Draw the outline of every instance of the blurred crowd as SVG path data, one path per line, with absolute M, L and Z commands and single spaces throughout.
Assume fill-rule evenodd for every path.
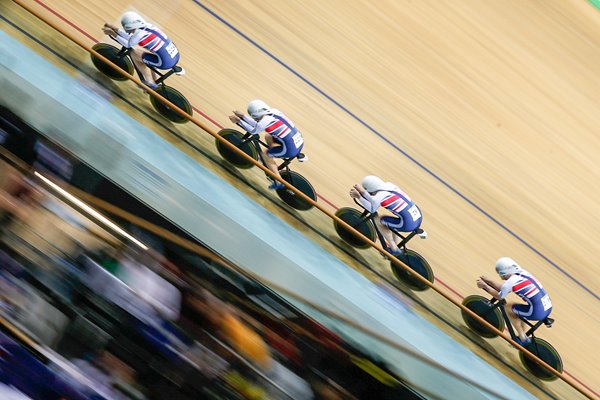
M 68 185 L 61 183 L 72 175 L 75 159 L 51 142 L 39 137 L 31 141 L 14 114 L 4 113 L 0 131 L 0 243 L 0 399 L 293 399 L 420 398 L 391 373 L 387 367 L 305 315 L 268 288 L 236 271 L 206 249 L 200 254 L 185 249 L 151 232 L 149 226 L 141 227 L 114 215 L 103 213 L 115 226 L 102 221 L 71 198 Z M 30 157 L 26 168 L 15 159 L 6 132 L 7 120 L 21 134 L 17 154 L 21 158 Z

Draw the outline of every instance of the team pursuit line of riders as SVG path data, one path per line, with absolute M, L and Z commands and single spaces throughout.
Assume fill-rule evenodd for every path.
M 477 286 L 496 299 L 501 300 L 512 292 L 518 295 L 526 303 L 506 303 L 504 307 L 508 317 L 516 331 L 516 341 L 525 347 L 532 341 L 527 335 L 526 320 L 541 321 L 547 319 L 552 310 L 552 304 L 549 296 L 539 281 L 510 258 L 503 257 L 497 260 L 495 268 L 498 275 L 504 282 L 498 282 L 482 275 L 477 281 Z M 102 30 L 125 48 L 131 49 L 130 56 L 144 83 L 149 89 L 155 89 L 157 76 L 153 69 L 166 70 L 171 69 L 178 63 L 180 56 L 178 49 L 162 30 L 144 20 L 137 12 L 127 12 L 122 15 L 121 21 L 122 29 L 106 22 Z M 364 176 L 361 185 L 355 184 L 348 193 L 368 212 L 374 213 L 382 207 L 392 215 L 378 216 L 373 220 L 388 244 L 382 243 L 392 255 L 399 255 L 402 251 L 393 232 L 412 232 L 418 230 L 422 222 L 423 217 L 420 209 L 411 198 L 396 185 L 373 175 Z M 301 163 L 309 159 L 301 152 L 304 145 L 302 134 L 285 114 L 278 110 L 270 107 L 263 100 L 252 100 L 247 107 L 247 115 L 235 110 L 229 118 L 231 122 L 243 128 L 247 133 L 259 136 L 263 131 L 267 147 L 262 150 L 266 166 L 277 176 L 281 177 L 275 159 L 288 159 L 297 158 Z M 269 189 L 278 190 L 285 186 L 276 180 L 269 185 Z

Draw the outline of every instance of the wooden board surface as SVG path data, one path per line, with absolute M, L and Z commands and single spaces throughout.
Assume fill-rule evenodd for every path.
M 600 344 L 598 256 L 600 247 L 595 241 L 600 225 L 597 205 L 600 144 L 597 133 L 600 127 L 600 80 L 595 68 L 600 62 L 600 13 L 584 1 L 543 2 L 393 1 L 216 2 L 170 1 L 103 2 L 102 6 L 81 0 L 66 2 L 52 0 L 43 2 L 64 18 L 100 41 L 103 21 L 117 22 L 121 12 L 134 7 L 163 28 L 179 46 L 187 74 L 170 82 L 186 94 L 193 104 L 219 123 L 228 126 L 227 115 L 233 108 L 243 110 L 248 100 L 260 97 L 292 118 L 304 133 L 309 163 L 296 166 L 326 199 L 339 207 L 351 204 L 347 189 L 369 172 L 399 184 L 421 205 L 430 239 L 412 245 L 429 260 L 439 280 L 463 296 L 477 292 L 474 279 L 481 274 L 493 275 L 493 263 L 498 256 L 510 255 L 540 279 L 553 298 L 556 325 L 539 333 L 561 353 L 567 371 L 598 392 L 600 368 L 591 356 Z M 456 310 L 431 293 L 416 296 L 461 331 L 446 330 L 500 368 L 507 370 L 492 354 L 510 362 L 522 373 L 515 351 L 497 340 L 473 346 Z M 192 127 L 166 125 L 170 130 L 185 135 L 214 156 L 212 141 Z M 296 226 L 314 236 L 298 219 L 303 220 L 334 237 L 329 223 L 315 212 L 296 214 Z M 384 272 L 388 267 L 374 252 L 349 253 Z M 539 384 L 550 395 L 561 397 L 570 392 L 559 383 Z M 82 34 L 33 0 L 29 3 L 84 39 Z M 136 90 L 119 88 L 150 114 L 143 96 Z M 268 184 L 256 170 L 241 173 L 256 187 Z M 509 370 L 505 372 L 535 392 L 526 379 Z M 83 55 L 72 56 L 90 68 Z M 261 202 L 279 212 L 273 204 L 260 197 Z M 347 257 L 330 243 L 331 251 Z

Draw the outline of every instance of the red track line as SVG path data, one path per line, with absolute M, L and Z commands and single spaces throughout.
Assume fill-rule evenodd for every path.
M 33 0 L 37 3 L 43 7 L 75 29 L 94 42 L 94 44 L 98 42 L 94 37 L 79 27 L 39 0 Z M 220 129 L 223 129 L 223 126 L 218 123 L 203 112 L 196 108 L 197 107 L 192 106 L 193 110 L 197 112 L 202 115 L 202 116 Z M 457 296 L 461 298 L 465 298 L 460 293 L 439 279 L 435 279 L 436 281 Z M 600 397 L 597 393 L 585 384 L 565 370 L 564 373 L 572 378 L 596 395 Z M 318 198 L 322 200 L 333 208 L 337 210 L 340 209 L 332 203 L 321 195 L 317 194 Z
M 317 197 L 333 208 L 337 211 L 339 208 L 334 204 L 325 198 L 321 195 L 317 193 Z
M 34 0 L 35 2 L 59 18 L 91 40 L 95 43 L 99 42 L 91 35 L 67 19 L 51 8 L 39 0 Z
M 600 397 L 600 394 L 595 391 L 587 385 L 568 372 L 567 371 L 563 371 L 564 374 L 569 376 L 580 384 L 591 392 L 595 395 L 599 397 Z
M 220 129 L 222 129 L 225 127 L 214 120 L 206 114 L 194 106 L 192 104 L 192 109 L 202 116 L 214 125 Z
M 446 288 L 454 294 L 461 299 L 464 299 L 464 296 L 463 296 L 457 291 L 451 287 L 447 284 L 440 280 L 436 278 L 434 278 L 436 282 L 440 284 Z

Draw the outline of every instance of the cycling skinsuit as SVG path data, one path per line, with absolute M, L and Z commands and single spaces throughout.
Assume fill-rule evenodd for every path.
M 116 40 L 122 45 L 128 48 L 138 45 L 151 52 L 143 54 L 142 59 L 145 64 L 161 69 L 171 69 L 178 63 L 180 56 L 178 49 L 175 45 L 158 27 L 152 25 L 148 25 L 136 30 L 132 35 L 120 29 L 118 30 Z
M 528 304 L 517 304 L 512 307 L 513 312 L 519 316 L 529 320 L 542 320 L 546 318 L 552 310 L 552 304 L 549 296 L 540 283 L 527 271 L 523 270 L 514 274 L 502 285 L 500 292 L 500 297 L 505 298 L 511 292 L 513 292 L 523 299 Z
M 265 115 L 258 122 L 246 115 L 241 119 L 240 124 L 248 133 L 257 134 L 264 131 L 272 137 L 276 145 L 270 148 L 267 153 L 270 157 L 285 158 L 290 158 L 295 157 L 301 152 L 304 143 L 303 138 L 300 132 L 286 116 L 278 110 L 272 108 L 269 114 Z
M 381 224 L 393 230 L 404 232 L 410 232 L 419 228 L 422 222 L 422 215 L 419 208 L 406 193 L 402 192 L 398 187 L 388 182 L 385 186 L 389 186 L 384 190 L 379 190 L 373 195 L 366 193 L 358 200 L 368 211 L 375 212 L 381 205 L 396 215 L 396 217 L 384 216 L 380 218 Z

